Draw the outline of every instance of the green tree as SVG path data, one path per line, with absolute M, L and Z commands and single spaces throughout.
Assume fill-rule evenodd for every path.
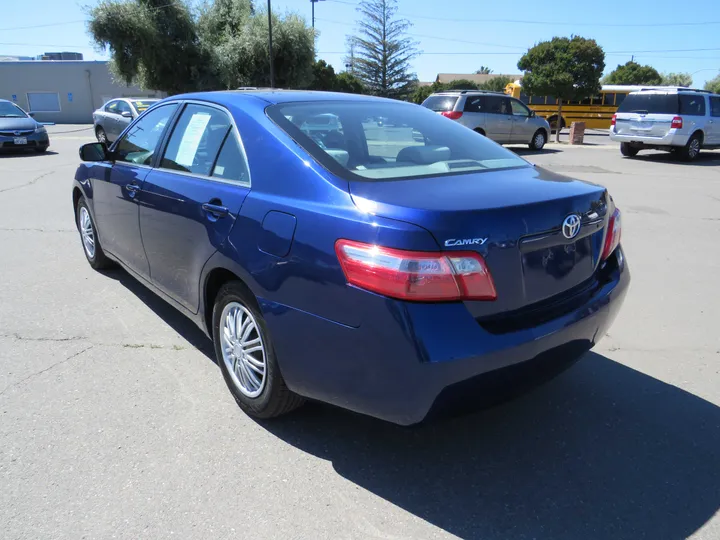
M 365 89 L 363 85 L 362 81 L 349 72 L 341 72 L 336 78 L 335 91 L 340 92 L 357 94 L 361 94 L 365 93 Z
M 111 60 L 110 68 L 115 76 L 128 84 L 135 83 L 144 88 L 156 89 L 172 94 L 201 89 L 212 83 L 213 79 L 209 56 L 200 43 L 195 22 L 190 7 L 181 0 L 169 3 L 165 0 L 133 0 L 125 2 L 105 0 L 90 11 L 89 30 L 97 46 L 109 49 Z
M 711 92 L 720 94 L 720 73 L 715 77 L 707 81 L 704 86 L 704 89 Z
M 603 49 L 593 40 L 575 36 L 570 38 L 556 37 L 549 41 L 541 42 L 531 48 L 523 55 L 518 63 L 518 68 L 524 71 L 523 84 L 526 95 L 552 95 L 558 98 L 556 139 L 559 143 L 563 100 L 581 99 L 597 94 L 600 90 L 600 77 L 605 66 Z
M 408 99 L 412 102 L 417 104 L 421 104 L 435 91 L 431 85 L 418 85 Z
M 690 87 L 693 80 L 691 74 L 687 73 L 663 73 L 662 76 L 662 85 L 673 86 Z
M 490 74 L 494 71 L 493 70 L 486 66 L 482 66 L 474 73 L 479 74 Z
M 513 80 L 509 77 L 497 76 L 491 78 L 485 82 L 478 85 L 478 89 L 497 92 L 504 92 L 505 87 Z
M 396 18 L 397 8 L 397 0 L 364 0 L 357 9 L 361 16 L 358 22 L 359 32 L 351 41 L 351 52 L 353 73 L 360 78 L 371 94 L 402 99 L 413 91 L 417 78 L 410 68 L 410 61 L 417 55 L 416 44 L 406 35 L 410 24 L 407 20 Z
M 446 85 L 447 89 L 458 90 L 478 90 L 478 85 L 472 81 L 465 79 L 459 79 L 451 81 Z
M 658 71 L 649 65 L 642 65 L 629 60 L 626 64 L 620 65 L 603 79 L 603 84 L 630 85 L 659 85 L 663 84 L 662 77 Z
M 308 88 L 311 90 L 334 91 L 337 85 L 337 77 L 335 73 L 334 68 L 323 60 L 319 60 L 314 63 L 312 68 L 313 76 L 313 80 Z

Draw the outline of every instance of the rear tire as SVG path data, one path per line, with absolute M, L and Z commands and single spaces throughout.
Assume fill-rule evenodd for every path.
M 84 197 L 80 197 L 77 204 L 76 213 L 76 223 L 80 235 L 84 253 L 88 262 L 93 269 L 98 270 L 112 267 L 115 264 L 105 255 L 99 240 L 96 227 Z
M 699 154 L 702 146 L 702 136 L 698 133 L 694 133 L 690 138 L 687 143 L 684 147 L 680 148 L 678 153 L 681 159 L 689 162 L 695 160 Z
M 620 150 L 622 155 L 626 157 L 634 157 L 638 154 L 639 150 L 636 146 L 634 146 L 629 143 L 622 142 L 620 146 Z
M 535 133 L 528 146 L 532 150 L 539 151 L 543 149 L 547 141 L 547 136 L 545 130 L 539 129 Z
M 247 414 L 253 417 L 264 419 L 280 416 L 289 412 L 303 404 L 305 399 L 288 389 L 281 374 L 265 321 L 254 299 L 239 281 L 226 283 L 219 291 L 213 308 L 212 331 L 217 362 L 227 385 L 240 408 Z

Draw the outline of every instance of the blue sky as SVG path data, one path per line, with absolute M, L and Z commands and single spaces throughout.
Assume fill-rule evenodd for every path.
M 694 73 L 694 86 L 702 86 L 706 80 L 715 76 L 720 68 L 720 13 L 709 8 L 710 3 L 699 3 L 704 9 L 679 10 L 677 0 L 630 0 L 618 3 L 579 3 L 575 0 L 544 2 L 521 0 L 506 3 L 475 0 L 399 0 L 399 14 L 413 24 L 410 33 L 423 53 L 414 60 L 413 67 L 422 81 L 433 80 L 438 72 L 471 73 L 482 65 L 488 66 L 498 73 L 515 73 L 517 60 L 528 47 L 541 40 L 574 34 L 596 39 L 606 52 L 606 73 L 635 55 L 636 61 L 653 66 L 660 71 L 682 71 Z M 68 50 L 82 52 L 86 59 L 106 59 L 105 55 L 94 50 L 85 28 L 86 11 L 83 6 L 96 4 L 91 0 L 33 0 L 31 4 L 20 1 L 4 1 L 0 13 L 0 54 L 33 56 L 50 50 Z M 316 28 L 321 32 L 317 43 L 318 56 L 333 64 L 338 71 L 342 69 L 346 35 L 352 32 L 357 19 L 356 0 L 322 0 L 316 4 Z M 275 11 L 296 11 L 310 20 L 311 5 L 309 0 L 272 0 Z M 586 8 L 592 15 L 582 15 Z

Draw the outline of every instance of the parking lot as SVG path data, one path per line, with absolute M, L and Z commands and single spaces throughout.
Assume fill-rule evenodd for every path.
M 88 126 L 51 126 L 51 148 L 46 154 L 0 155 L 0 538 L 17 539 L 204 538 L 361 539 L 644 539 L 720 539 L 720 152 L 705 152 L 692 164 L 677 162 L 669 154 L 646 152 L 633 159 L 622 158 L 617 146 L 596 133 L 585 148 L 550 144 L 539 154 L 515 147 L 526 159 L 557 172 L 607 186 L 623 214 L 623 245 L 633 278 L 626 302 L 609 335 L 577 365 L 531 394 L 487 411 L 407 429 L 314 403 L 273 422 L 254 422 L 238 409 L 214 363 L 211 344 L 192 323 L 121 270 L 98 274 L 87 265 L 73 220 L 70 188 L 80 144 L 94 140 Z

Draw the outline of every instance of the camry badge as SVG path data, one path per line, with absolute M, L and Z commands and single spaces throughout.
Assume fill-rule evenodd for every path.
M 445 247 L 461 246 L 468 245 L 478 245 L 483 246 L 489 238 L 471 238 L 469 239 L 449 239 L 444 242 Z
M 575 214 L 571 214 L 564 219 L 562 226 L 562 232 L 564 236 L 568 239 L 572 239 L 579 233 L 581 225 L 581 219 L 579 215 Z

